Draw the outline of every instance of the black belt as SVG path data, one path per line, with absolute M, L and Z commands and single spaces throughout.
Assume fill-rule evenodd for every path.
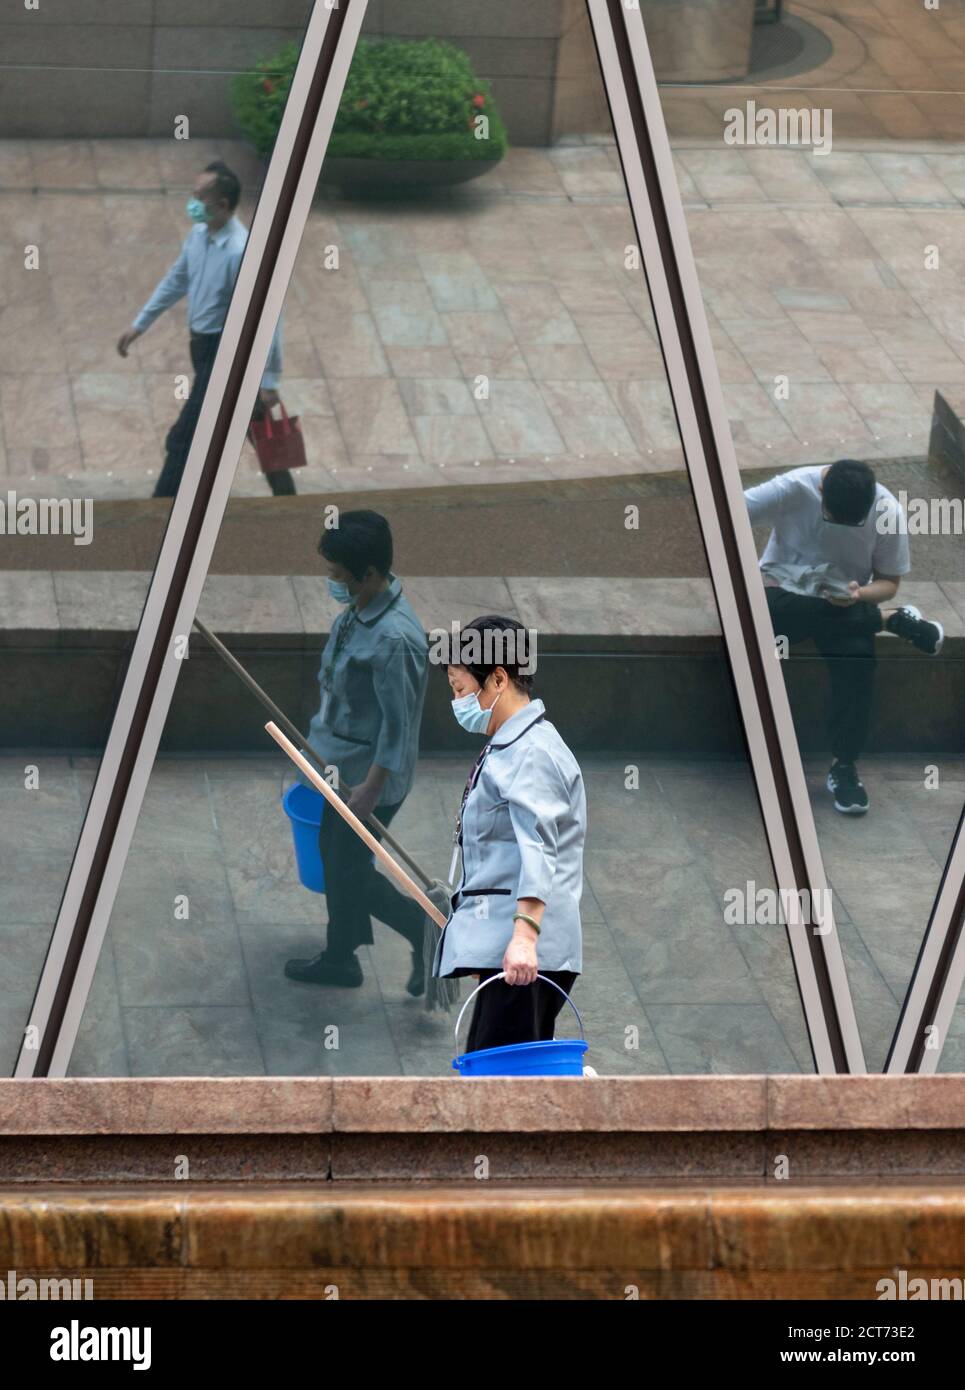
M 372 739 L 361 739 L 349 736 L 342 733 L 333 728 L 331 732 L 333 736 L 345 742 L 362 747 L 370 747 L 372 743 Z

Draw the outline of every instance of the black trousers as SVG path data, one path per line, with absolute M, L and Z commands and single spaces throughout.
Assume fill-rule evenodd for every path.
M 848 607 L 839 607 L 821 598 L 799 595 L 779 588 L 767 587 L 766 593 L 775 636 L 785 636 L 790 645 L 812 638 L 827 662 L 830 683 L 829 730 L 833 757 L 843 762 L 854 763 L 862 753 L 869 731 L 876 664 L 874 638 L 882 628 L 882 614 L 877 605 L 860 602 Z
M 179 487 L 210 378 L 221 334 L 192 334 L 190 340 L 191 359 L 195 374 L 190 393 L 177 420 L 168 433 L 165 445 L 165 461 L 153 493 L 153 497 L 174 497 Z M 295 487 L 290 471 L 266 475 L 272 491 L 275 495 L 294 495 Z
M 425 914 L 418 904 L 399 890 L 387 877 L 377 871 L 370 851 L 342 817 L 326 806 L 320 826 L 319 845 L 324 868 L 328 917 L 326 953 L 334 958 L 348 957 L 361 945 L 373 943 L 371 916 L 375 917 L 398 932 L 421 952 L 423 939 Z M 378 806 L 374 814 L 387 827 L 403 803 Z
M 492 1047 L 553 1039 L 556 1018 L 567 1003 L 558 990 L 539 978 L 530 986 L 511 986 L 503 979 L 487 985 L 476 997 L 465 1051 L 476 1051 Z M 576 973 L 541 971 L 569 995 L 577 978 Z M 491 969 L 479 971 L 480 983 L 501 972 Z

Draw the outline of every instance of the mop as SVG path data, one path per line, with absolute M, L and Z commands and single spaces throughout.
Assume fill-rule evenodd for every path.
M 438 1008 L 448 1012 L 459 996 L 459 980 L 434 977 L 431 968 L 439 938 L 439 929 L 444 928 L 450 912 L 451 885 L 429 875 L 372 813 L 367 818 L 367 823 L 408 867 L 422 884 L 425 891 L 419 888 L 343 802 L 352 789 L 343 785 L 336 793 L 323 776 L 327 769 L 315 753 L 308 740 L 274 703 L 224 644 L 196 617 L 195 625 L 205 639 L 272 716 L 273 722 L 265 727 L 311 783 L 350 825 L 409 894 L 426 912 L 423 946 L 423 959 L 425 967 L 425 1008 L 430 1011 Z

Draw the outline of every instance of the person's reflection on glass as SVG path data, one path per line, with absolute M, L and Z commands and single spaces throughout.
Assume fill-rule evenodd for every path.
M 826 781 L 837 811 L 857 816 L 869 810 L 869 797 L 855 766 L 868 740 L 875 669 L 875 635 L 885 629 L 930 655 L 938 655 L 945 636 L 940 623 L 925 620 L 915 606 L 883 608 L 896 597 L 902 576 L 911 570 L 910 552 L 902 508 L 892 493 L 879 482 L 869 464 L 845 459 L 828 466 L 798 467 L 744 492 L 752 525 L 773 527 L 760 563 L 775 635 L 792 645 L 811 638 L 827 661 L 830 684 L 830 740 L 834 760 Z
M 151 298 L 116 345 L 120 355 L 126 358 L 133 343 L 167 310 L 187 295 L 191 359 L 195 374 L 190 394 L 166 439 L 166 458 L 153 494 L 157 497 L 174 497 L 180 483 L 207 388 L 248 237 L 248 230 L 236 214 L 242 191 L 238 176 L 222 161 L 214 161 L 198 177 L 185 209 L 194 226 L 184 242 L 179 256 L 155 290 Z M 256 416 L 279 404 L 278 384 L 282 369 L 280 324 L 274 337 L 260 392 Z M 291 495 L 296 491 L 290 471 L 265 474 L 275 495 Z
M 387 519 L 372 511 L 342 512 L 337 529 L 325 530 L 318 548 L 326 564 L 330 595 L 344 606 L 332 626 L 319 671 L 320 706 L 309 729 L 309 744 L 324 764 L 337 767 L 342 783 L 352 788 L 346 804 L 364 822 L 373 812 L 385 828 L 391 824 L 414 783 L 428 672 L 428 644 L 425 631 L 393 570 L 393 539 Z M 362 945 L 373 943 L 372 916 L 394 929 L 410 943 L 412 968 L 406 988 L 415 997 L 425 991 L 424 911 L 375 868 L 372 853 L 341 816 L 327 812 L 322 815 L 319 843 L 325 876 L 328 923 L 325 949 L 313 958 L 288 960 L 284 974 L 298 982 L 354 989 L 363 983 L 363 972 L 355 951 Z

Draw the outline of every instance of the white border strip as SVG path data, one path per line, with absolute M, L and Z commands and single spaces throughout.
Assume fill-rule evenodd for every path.
M 44 1034 L 124 749 L 141 692 L 205 460 L 266 249 L 273 218 L 333 12 L 326 0 L 316 0 L 269 166 L 182 481 L 171 512 L 115 716 L 94 787 L 28 1024 Z M 220 529 L 262 375 L 319 179 L 323 160 L 369 0 L 351 0 L 293 207 L 278 254 L 268 294 L 175 625 L 175 634 L 189 634 Z M 160 676 L 48 1074 L 65 1076 L 173 695 L 180 664 L 172 650 Z M 23 1046 L 13 1075 L 31 1078 L 37 1053 Z

